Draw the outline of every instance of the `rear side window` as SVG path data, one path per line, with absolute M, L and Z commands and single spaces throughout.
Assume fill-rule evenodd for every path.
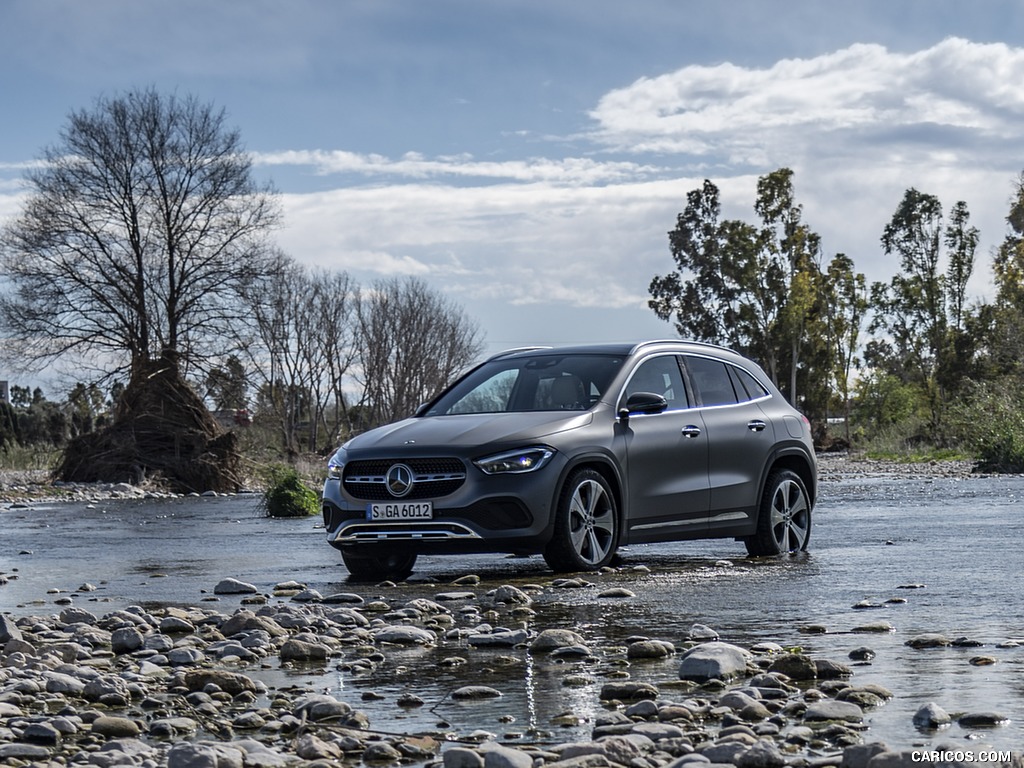
M 769 395 L 766 390 L 753 376 L 743 369 L 735 366 L 729 366 L 729 370 L 733 376 L 736 390 L 739 395 L 741 400 L 756 400 Z
M 726 365 L 719 361 L 702 357 L 686 356 L 685 364 L 691 380 L 697 392 L 701 403 L 705 406 L 726 405 L 738 403 L 738 399 Z M 743 400 L 748 399 L 744 393 Z

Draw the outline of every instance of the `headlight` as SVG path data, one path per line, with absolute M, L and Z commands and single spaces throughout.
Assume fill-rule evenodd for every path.
M 551 449 L 543 446 L 536 446 L 503 453 L 475 460 L 474 463 L 480 470 L 489 475 L 507 473 L 517 474 L 535 471 L 546 465 L 555 452 Z
M 340 449 L 333 455 L 329 461 L 327 471 L 327 481 L 335 480 L 340 481 L 342 478 L 344 468 L 347 457 L 347 453 L 345 449 L 345 445 L 342 445 Z

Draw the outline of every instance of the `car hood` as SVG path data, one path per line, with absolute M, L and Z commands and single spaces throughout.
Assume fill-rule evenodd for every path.
M 461 448 L 480 446 L 483 450 L 518 443 L 525 445 L 540 442 L 553 434 L 585 426 L 593 420 L 592 412 L 574 412 L 571 416 L 555 411 L 487 414 L 465 414 L 411 418 L 375 429 L 353 438 L 344 447 L 348 452 L 377 451 L 401 448 L 403 453 L 416 452 L 434 447 Z

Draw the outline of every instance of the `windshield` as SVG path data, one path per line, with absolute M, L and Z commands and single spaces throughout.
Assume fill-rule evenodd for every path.
M 493 413 L 558 410 L 581 411 L 588 409 L 599 401 L 623 363 L 621 356 L 584 354 L 539 354 L 530 356 L 496 360 L 484 364 L 443 394 L 424 414 L 430 416 L 475 413 Z

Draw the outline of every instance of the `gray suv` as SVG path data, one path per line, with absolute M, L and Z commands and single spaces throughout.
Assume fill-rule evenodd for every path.
M 371 430 L 348 441 L 330 458 L 322 508 L 329 543 L 338 549 L 354 579 L 404 578 L 411 573 L 418 554 L 485 552 L 541 554 L 555 572 L 594 570 L 610 563 L 621 545 L 731 536 L 744 542 L 749 555 L 770 556 L 806 549 L 817 487 L 816 463 L 807 419 L 788 404 L 757 364 L 728 349 L 682 340 L 513 350 L 492 357 L 471 370 L 406 420 Z

